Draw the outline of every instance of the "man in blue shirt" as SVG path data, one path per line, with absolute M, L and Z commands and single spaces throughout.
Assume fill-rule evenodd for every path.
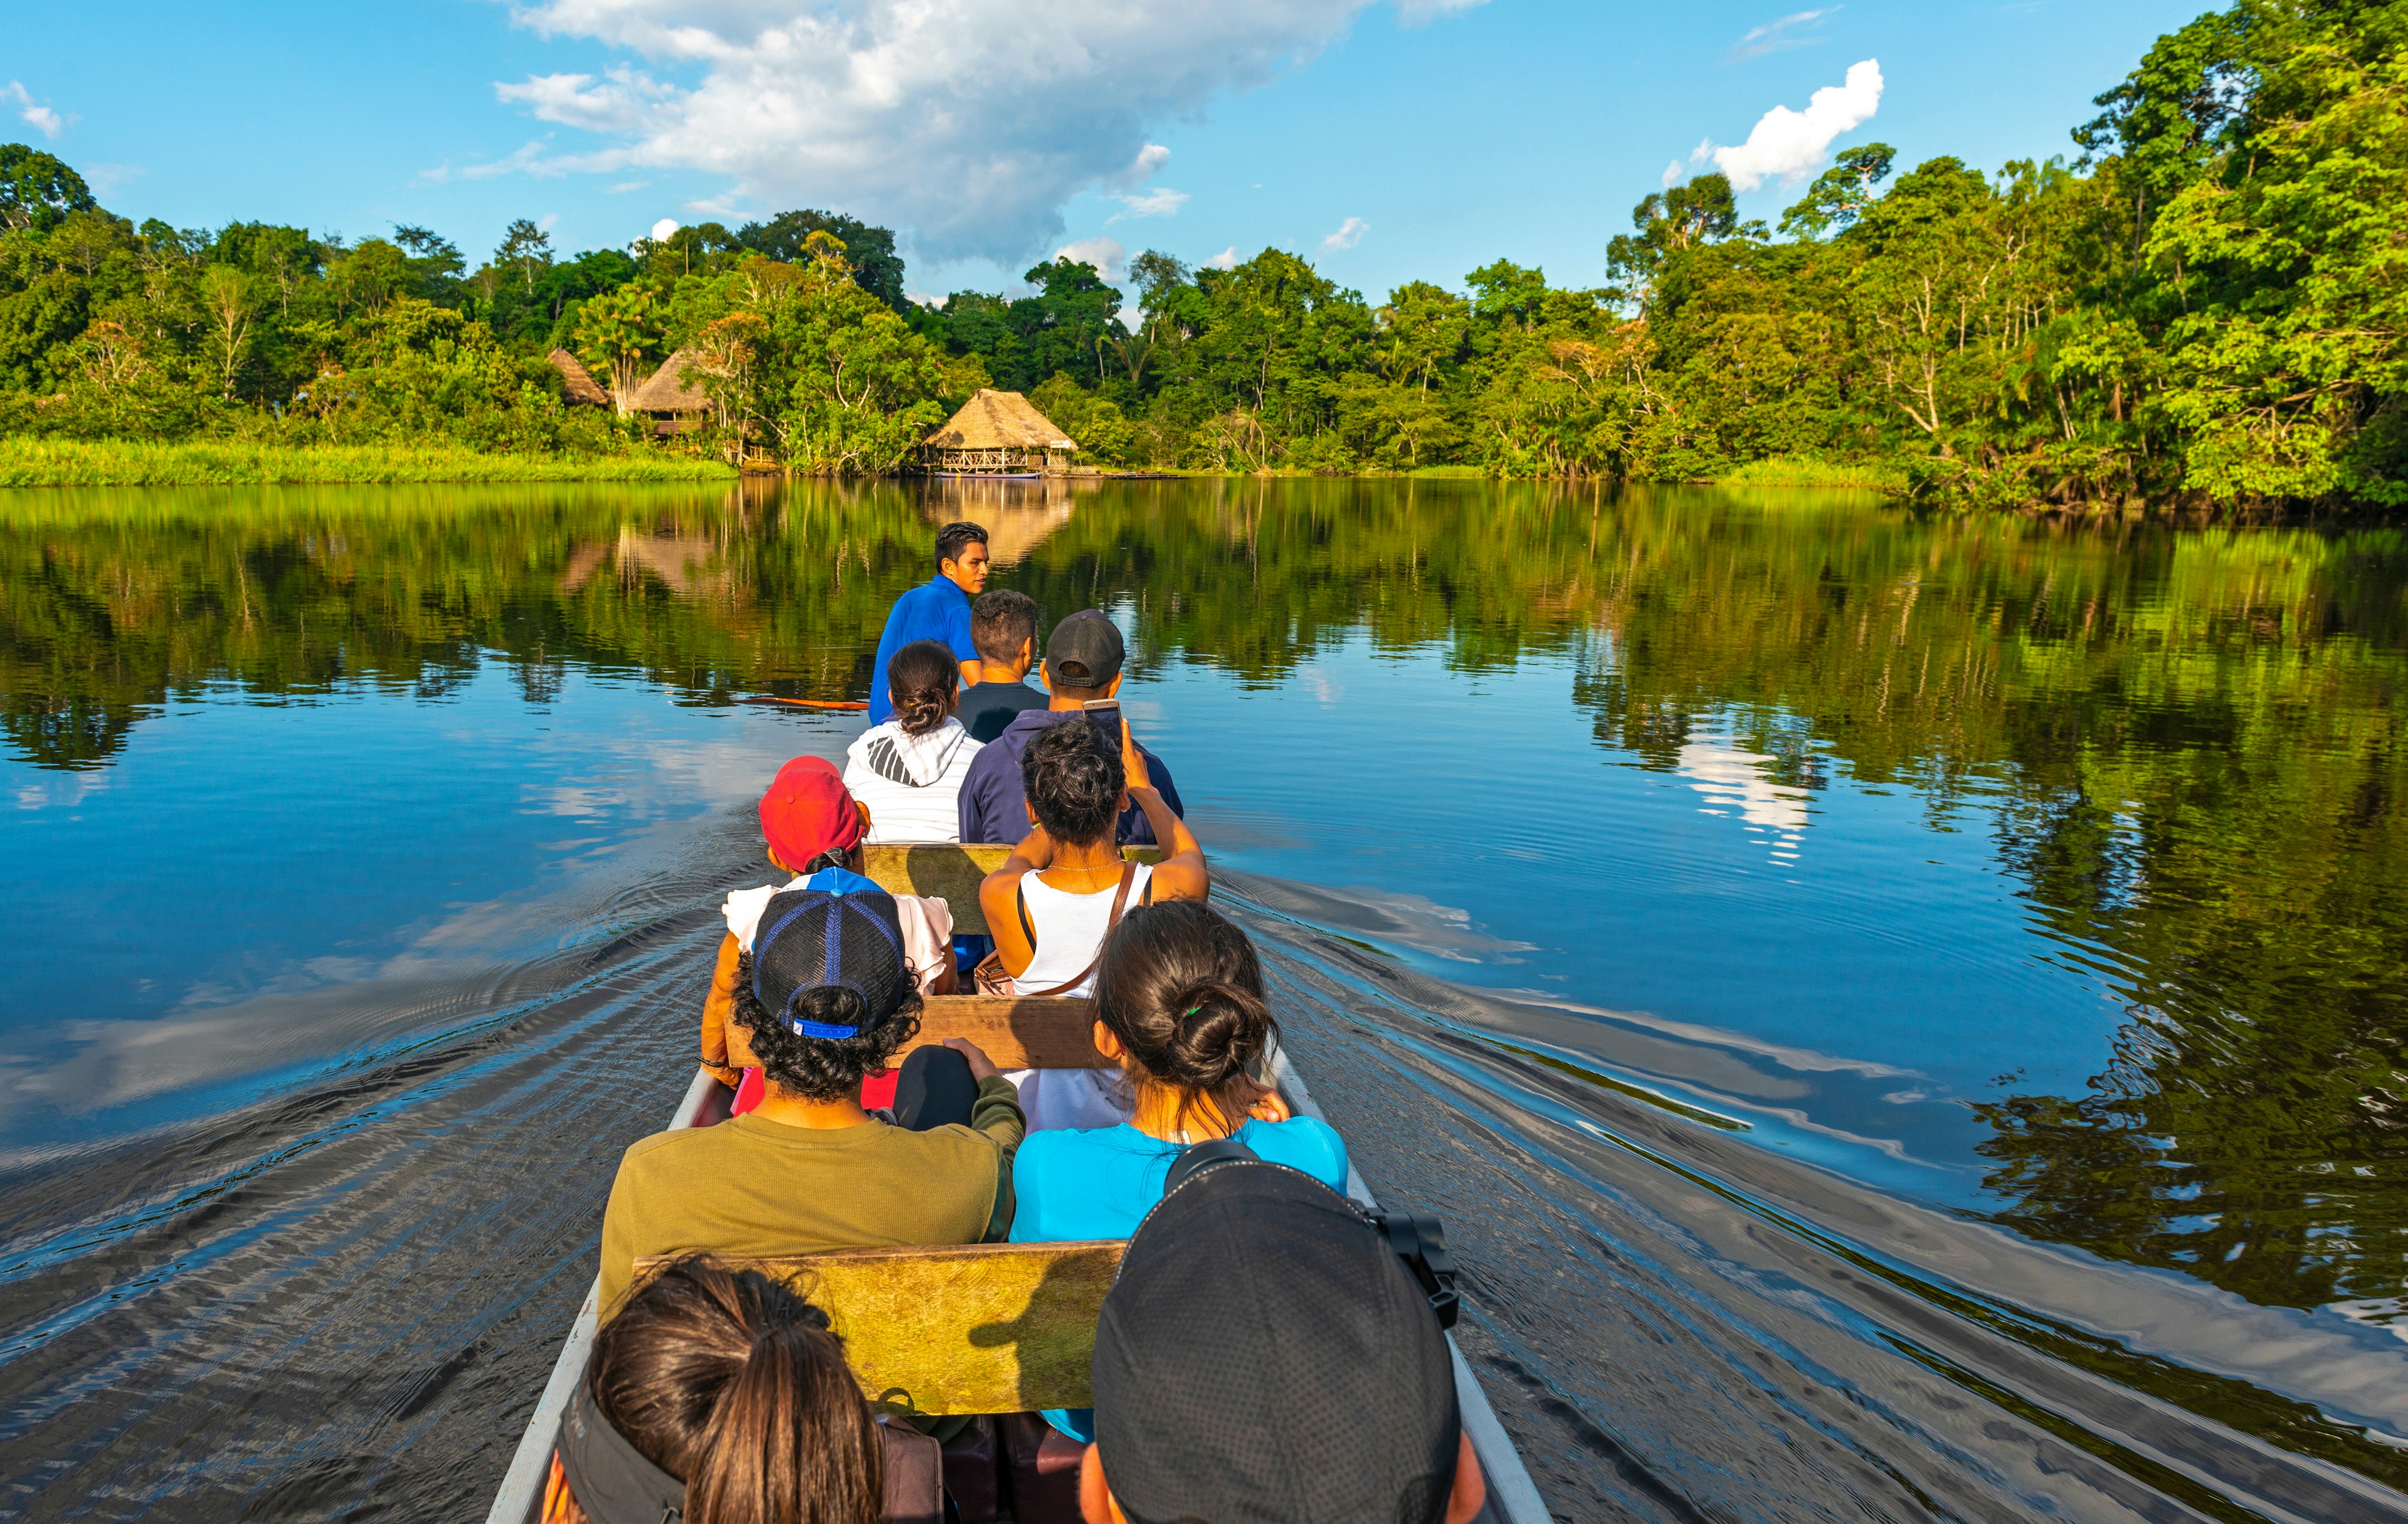
M 889 662 L 903 647 L 918 640 L 932 640 L 950 647 L 960 665 L 964 688 L 979 683 L 982 665 L 971 633 L 970 600 L 983 590 L 989 574 L 988 533 L 978 524 L 956 521 L 943 525 L 936 540 L 937 576 L 899 597 L 890 613 L 875 654 L 867 715 L 872 726 L 895 718 L 887 673 Z
M 1021 766 L 1022 755 L 1032 737 L 1055 725 L 1084 719 L 1083 703 L 1118 695 L 1125 651 L 1118 630 L 1100 611 L 1085 610 L 1062 620 L 1049 637 L 1043 678 L 1050 697 L 1047 707 L 1023 712 L 975 756 L 956 798 L 960 841 L 970 843 L 1018 842 L 1030 829 Z M 1174 814 L 1183 817 L 1183 808 L 1167 766 L 1141 744 L 1137 748 L 1152 782 Z M 1117 838 L 1122 844 L 1156 844 L 1151 827 L 1134 803 L 1122 812 Z

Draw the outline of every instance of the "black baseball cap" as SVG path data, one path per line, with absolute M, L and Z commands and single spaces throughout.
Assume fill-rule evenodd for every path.
M 1125 658 L 1125 644 L 1117 628 L 1103 612 L 1090 608 L 1068 616 L 1054 626 L 1046 646 L 1046 671 L 1055 685 L 1084 689 L 1100 688 L 1121 673 Z
M 1450 1502 L 1461 1431 L 1448 1345 L 1429 1303 L 1379 1230 L 1347 1200 L 1299 1172 L 1258 1161 L 1220 1164 L 1178 1184 L 1149 1215 L 1132 1238 L 1101 1313 L 1091 1367 L 1098 1454 L 1109 1488 L 1132 1524 L 1232 1518 L 1318 1524 L 1439 1524 Z
M 752 948 L 753 991 L 761 1005 L 800 1036 L 837 1041 L 859 1035 L 862 1027 L 835 1025 L 801 1018 L 793 1008 L 797 996 L 810 988 L 833 985 L 851 987 L 863 998 L 866 1025 L 876 1027 L 898 1008 L 912 987 L 897 910 L 891 896 L 873 886 L 845 892 L 816 888 L 789 889 L 772 896 L 762 913 Z

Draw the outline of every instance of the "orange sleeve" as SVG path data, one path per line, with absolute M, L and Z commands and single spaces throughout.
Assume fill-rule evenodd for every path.
M 586 1524 L 587 1517 L 575 1500 L 566 1483 L 563 1462 L 555 1449 L 546 1480 L 541 1524 Z
M 728 1066 L 726 1026 L 736 985 L 739 944 L 732 932 L 723 938 L 701 1019 L 700 1037 L 700 1057 L 702 1064 L 712 1071 L 715 1078 L 733 1088 L 740 1080 L 741 1071 Z

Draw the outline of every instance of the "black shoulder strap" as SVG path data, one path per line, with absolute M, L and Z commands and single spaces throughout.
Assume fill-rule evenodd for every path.
M 1036 951 L 1037 938 L 1026 906 L 1025 896 L 1025 876 L 1014 881 L 1015 896 L 1015 907 L 1019 922 L 1031 952 Z

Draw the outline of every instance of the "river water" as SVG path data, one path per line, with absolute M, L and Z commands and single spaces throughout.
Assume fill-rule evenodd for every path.
M 762 879 L 750 804 L 785 756 L 841 755 L 858 718 L 736 703 L 739 696 L 862 697 L 886 603 L 924 575 L 932 525 L 965 515 L 993 527 L 999 574 L 1054 617 L 1101 606 L 1131 637 L 1130 717 L 1174 771 L 1226 903 L 1264 945 L 1293 1055 L 1377 1192 L 1445 1216 L 1469 1290 L 1462 1343 L 1562 1518 L 2345 1519 L 2408 1517 L 2408 1182 L 2402 1175 L 2408 536 L 2386 527 L 2204 529 L 1926 516 L 1850 496 L 1322 481 L 1087 483 L 928 496 L 904 487 L 237 489 L 0 493 L 0 1519 L 461 1517 L 482 1511 L 587 1283 L 615 1156 L 665 1118 L 686 1081 L 721 893 Z

